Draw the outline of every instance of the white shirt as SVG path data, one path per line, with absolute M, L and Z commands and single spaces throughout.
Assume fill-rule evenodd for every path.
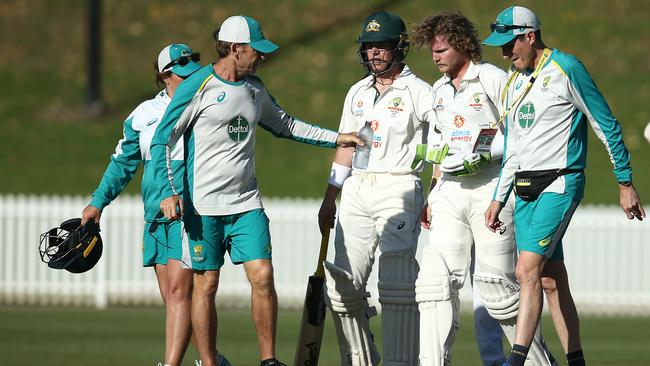
M 429 141 L 436 141 L 434 134 L 440 132 L 442 136 L 442 143 L 449 145 L 449 154 L 472 152 L 480 131 L 485 128 L 495 128 L 500 117 L 498 106 L 500 97 L 507 81 L 507 75 L 503 70 L 489 63 L 476 63 L 470 62 L 469 66 L 459 84 L 458 90 L 454 85 L 450 77 L 446 74 L 433 84 L 433 106 L 437 119 L 436 129 L 429 129 Z M 495 161 L 488 167 L 482 168 L 477 174 L 498 174 L 500 161 Z M 492 144 L 503 144 L 503 135 L 500 131 Z M 444 179 L 447 174 L 442 174 Z
M 374 134 L 368 167 L 365 172 L 406 174 L 421 171 L 422 163 L 416 161 L 416 145 L 424 143 L 429 122 L 434 118 L 431 107 L 431 89 L 430 85 L 413 74 L 407 65 L 399 76 L 380 96 L 374 86 L 374 79 L 372 74 L 361 80 L 351 87 L 345 99 L 340 125 L 339 132 L 349 132 L 358 131 L 364 126 L 366 121 L 371 121 Z

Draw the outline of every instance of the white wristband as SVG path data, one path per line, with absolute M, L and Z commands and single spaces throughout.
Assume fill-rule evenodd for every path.
M 329 178 L 327 183 L 338 188 L 341 188 L 345 180 L 350 176 L 352 171 L 351 167 L 349 167 L 333 162 Z

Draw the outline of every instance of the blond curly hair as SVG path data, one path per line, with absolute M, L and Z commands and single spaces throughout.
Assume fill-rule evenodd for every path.
M 440 14 L 426 18 L 420 23 L 415 25 L 413 32 L 414 35 L 412 43 L 418 48 L 431 44 L 436 37 L 440 36 L 444 37 L 449 44 L 468 56 L 474 62 L 480 62 L 482 57 L 482 52 L 477 30 L 472 22 L 459 12 L 442 12 Z

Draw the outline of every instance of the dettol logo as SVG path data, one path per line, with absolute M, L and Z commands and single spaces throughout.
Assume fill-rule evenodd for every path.
M 241 115 L 239 115 L 230 120 L 228 127 L 228 133 L 231 139 L 236 142 L 241 142 L 246 139 L 249 132 L 249 124 L 246 118 Z
M 534 122 L 535 116 L 535 110 L 534 105 L 530 102 L 529 102 L 520 107 L 517 113 L 517 118 L 519 125 L 523 128 L 528 128 L 532 126 Z

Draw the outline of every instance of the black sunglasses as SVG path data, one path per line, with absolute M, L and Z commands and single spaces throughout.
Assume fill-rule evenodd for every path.
M 183 67 L 189 63 L 191 61 L 196 62 L 200 61 L 200 53 L 193 53 L 193 54 L 185 56 L 181 56 L 177 58 L 168 64 L 163 68 L 165 70 L 176 65 Z
M 506 33 L 511 30 L 516 29 L 534 29 L 534 27 L 532 26 L 516 25 L 509 25 L 503 24 L 491 23 L 490 26 L 490 31 L 493 32 L 502 33 Z

